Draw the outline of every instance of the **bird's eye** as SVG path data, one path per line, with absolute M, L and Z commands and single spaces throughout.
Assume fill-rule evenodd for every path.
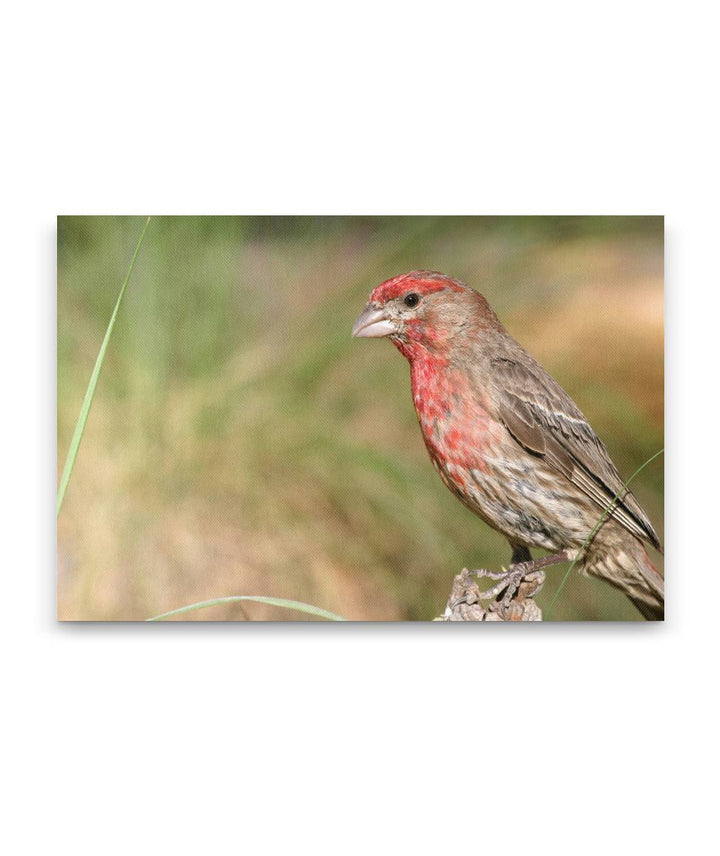
M 405 305 L 411 308 L 417 306 L 420 300 L 420 296 L 415 293 L 410 293 L 405 296 L 403 301 Z

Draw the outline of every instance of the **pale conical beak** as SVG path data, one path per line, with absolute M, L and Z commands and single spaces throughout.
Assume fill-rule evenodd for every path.
M 396 325 L 390 320 L 386 316 L 383 309 L 379 309 L 370 304 L 365 309 L 357 319 L 352 330 L 352 337 L 359 337 L 377 338 L 387 336 L 397 332 Z

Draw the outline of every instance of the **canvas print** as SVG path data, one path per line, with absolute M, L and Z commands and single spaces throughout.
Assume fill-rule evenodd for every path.
M 664 619 L 663 506 L 663 217 L 506 217 L 62 216 L 58 217 L 58 515 L 57 610 L 65 621 L 433 621 L 440 623 L 532 621 L 656 621 Z

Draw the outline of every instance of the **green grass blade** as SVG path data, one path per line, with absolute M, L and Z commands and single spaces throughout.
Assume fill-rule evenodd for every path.
M 550 620 L 550 616 L 555 605 L 569 578 L 572 571 L 583 554 L 586 547 L 593 538 L 601 526 L 612 511 L 621 495 L 623 495 L 634 478 L 652 462 L 665 451 L 661 449 L 645 461 L 630 477 L 623 485 L 605 510 L 595 526 L 582 545 L 575 559 L 573 560 L 565 574 L 546 612 L 546 620 Z
M 346 619 L 334 613 L 306 603 L 286 599 L 262 596 L 229 596 L 195 603 L 146 619 L 148 622 L 156 621 L 204 608 L 218 605 L 248 601 L 266 604 L 297 611 L 334 621 L 346 621 Z
M 58 488 L 57 499 L 57 515 L 59 516 L 67 487 L 74 465 L 83 435 L 107 348 L 124 295 L 132 271 L 151 218 L 147 217 L 138 241 L 124 280 L 92 373 L 78 418 Z

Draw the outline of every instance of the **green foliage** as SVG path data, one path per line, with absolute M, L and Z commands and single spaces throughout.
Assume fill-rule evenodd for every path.
M 284 609 L 289 609 L 332 621 L 346 621 L 341 616 L 306 603 L 278 598 L 259 596 L 230 596 L 188 605 L 147 619 L 150 623 L 173 617 L 177 617 L 198 610 L 226 604 L 246 602 L 262 603 Z
M 59 515 L 87 421 L 107 349 L 114 327 L 117 316 L 141 245 L 150 221 L 148 216 L 142 231 L 123 282 L 91 375 L 67 456 L 66 463 L 60 478 L 57 499 L 57 514 Z

